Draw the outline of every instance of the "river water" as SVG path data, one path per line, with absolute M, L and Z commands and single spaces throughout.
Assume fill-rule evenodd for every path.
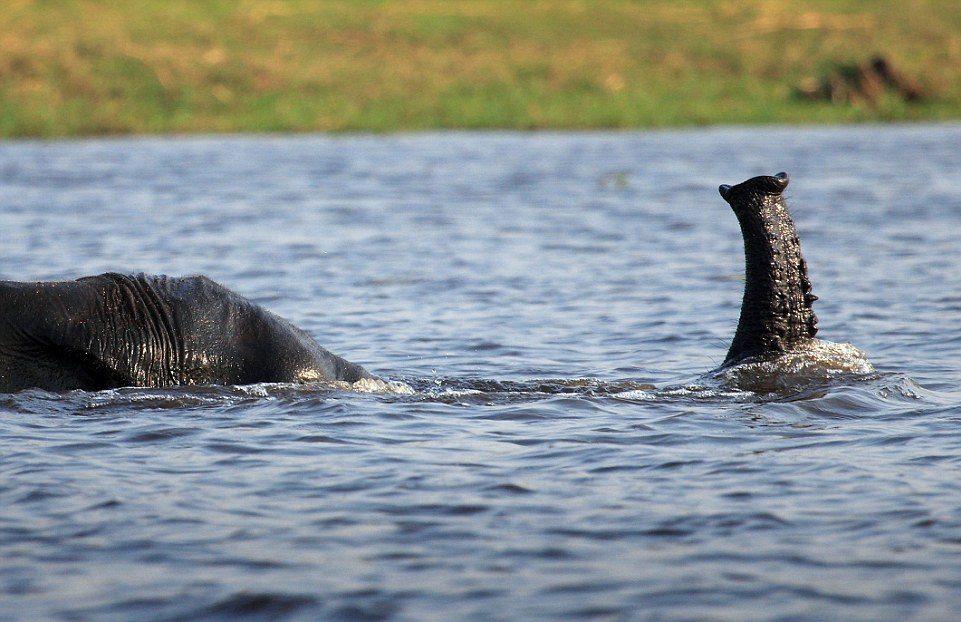
M 64 280 L 106 271 L 207 275 L 302 326 L 329 349 L 411 389 L 410 393 L 371 393 L 324 386 L 264 386 L 53 394 L 33 390 L 0 397 L 0 620 L 226 620 L 230 619 L 457 620 L 950 620 L 961 610 L 961 127 L 957 125 L 731 128 L 641 133 L 453 133 L 389 136 L 220 137 L 0 143 L 0 279 Z M 814 285 L 822 338 L 863 349 L 875 369 L 799 380 L 770 391 L 704 376 L 722 361 L 736 324 L 743 284 L 743 251 L 736 219 L 715 188 L 783 170 L 792 175 L 788 195 Z

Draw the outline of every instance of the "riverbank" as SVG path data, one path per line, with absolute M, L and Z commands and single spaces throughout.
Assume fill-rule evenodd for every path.
M 67 0 L 55 3 L 15 2 L 0 15 L 0 136 L 66 136 L 138 133 L 333 131 L 387 131 L 466 128 L 547 129 L 638 128 L 725 123 L 824 123 L 961 118 L 961 4 L 951 1 L 900 2 L 895 0 L 813 1 L 799 9 L 785 0 L 745 3 L 710 0 L 683 3 L 561 0 L 554 2 L 476 1 L 357 2 L 353 0 L 209 2 L 131 0 L 120 4 Z M 859 88 L 857 68 L 879 54 L 920 89 L 920 97 L 910 98 L 884 84 L 867 94 Z

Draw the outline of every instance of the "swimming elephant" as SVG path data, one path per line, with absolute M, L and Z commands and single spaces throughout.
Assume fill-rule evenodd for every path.
M 97 390 L 126 386 L 158 387 L 208 384 L 235 385 L 265 382 L 355 381 L 372 377 L 366 370 L 325 350 L 306 333 L 285 320 L 203 276 L 180 278 L 109 273 L 66 282 L 0 283 L 0 391 L 9 392 L 31 387 L 55 391 L 76 389 Z
M 720 185 L 719 192 L 732 208 L 740 224 L 745 250 L 745 286 L 739 321 L 733 340 L 722 367 L 728 367 L 749 358 L 781 354 L 798 348 L 811 342 L 817 333 L 817 318 L 813 310 L 813 302 L 819 299 L 813 293 L 795 226 L 786 208 L 783 193 L 789 182 L 788 174 L 782 172 L 774 176 L 755 177 L 734 186 Z
M 97 390 L 125 386 L 165 386 L 211 384 L 235 385 L 268 382 L 355 381 L 373 378 L 366 370 L 323 349 L 303 330 L 205 277 L 173 278 L 109 273 L 68 282 L 32 283 L 0 282 L 0 391 L 9 392 L 33 387 L 56 391 L 74 389 Z M 738 327 L 721 369 L 748 359 L 787 352 L 813 341 L 817 329 L 810 283 L 795 227 L 786 209 L 782 195 L 789 182 L 786 173 L 756 177 L 734 186 L 722 185 L 718 190 L 735 212 L 743 233 L 746 263 L 746 283 Z

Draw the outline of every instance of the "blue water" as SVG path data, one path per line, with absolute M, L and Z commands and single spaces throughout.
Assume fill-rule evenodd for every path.
M 334 387 L 265 386 L 54 394 L 30 391 L 0 397 L 0 620 L 229 620 L 236 619 L 451 620 L 954 620 L 961 610 L 961 151 L 961 125 L 739 128 L 639 133 L 461 133 L 382 137 L 229 137 L 0 143 L 0 279 L 65 279 L 107 271 L 207 275 L 304 327 L 329 349 L 413 390 L 409 393 L 365 393 Z M 784 169 L 793 177 L 787 194 L 810 268 L 822 338 L 863 349 L 875 369 L 751 391 L 703 375 L 722 361 L 736 324 L 742 289 L 743 254 L 737 221 L 715 188 Z

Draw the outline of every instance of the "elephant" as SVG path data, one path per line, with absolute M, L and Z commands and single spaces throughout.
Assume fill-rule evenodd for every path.
M 69 282 L 0 282 L 0 393 L 35 387 L 52 391 L 97 390 L 128 386 L 163 387 L 182 385 L 238 385 L 260 383 L 354 382 L 375 378 L 362 367 L 329 352 L 302 329 L 202 275 L 182 278 L 107 273 Z M 719 192 L 732 208 L 740 224 L 744 244 L 746 280 L 738 325 L 721 369 L 803 348 L 815 341 L 818 320 L 813 310 L 814 296 L 795 227 L 782 197 L 790 179 L 785 172 L 772 176 L 757 176 L 734 186 L 720 185 Z
M 97 390 L 127 386 L 164 387 L 180 385 L 238 385 L 258 383 L 299 383 L 336 380 L 350 382 L 372 377 L 365 369 L 323 349 L 311 336 L 284 319 L 206 277 L 196 276 L 181 278 L 107 273 L 66 282 L 0 282 L 0 391 L 12 392 L 27 388 L 61 391 L 76 389 Z

